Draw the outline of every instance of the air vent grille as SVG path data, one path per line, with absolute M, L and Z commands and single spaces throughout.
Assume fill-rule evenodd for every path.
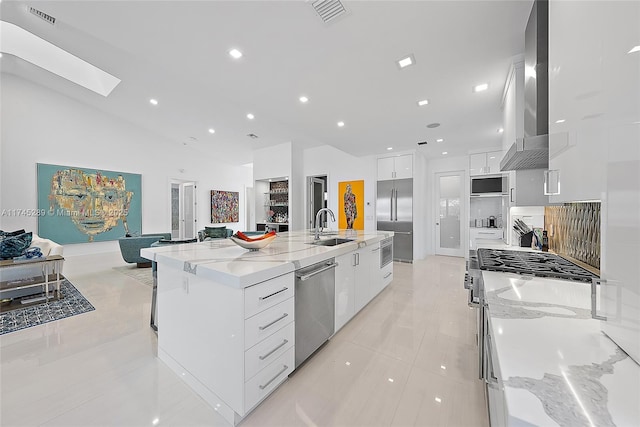
M 56 21 L 56 18 L 41 11 L 33 7 L 29 7 L 29 12 L 45 21 L 46 22 L 52 25 L 54 25 Z
M 422 141 L 417 143 L 419 145 L 425 145 L 429 143 L 426 141 Z
M 346 12 L 344 5 L 338 0 L 315 0 L 312 4 L 315 10 L 323 21 L 327 23 L 341 15 Z
M 250 133 L 248 134 L 247 135 L 247 136 L 253 139 L 257 139 L 259 137 L 256 134 Z

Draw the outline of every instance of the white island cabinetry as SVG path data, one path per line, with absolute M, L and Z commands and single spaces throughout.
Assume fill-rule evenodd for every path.
M 379 292 L 381 286 L 373 275 L 379 268 L 380 241 L 391 237 L 393 233 L 381 231 L 370 232 L 350 230 L 338 233 L 348 242 L 334 247 L 314 244 L 313 234 L 308 231 L 283 233 L 268 247 L 256 252 L 249 252 L 230 241 L 194 243 L 142 249 L 141 255 L 157 263 L 158 357 L 231 424 L 236 425 L 295 370 L 296 283 L 295 272 L 311 265 L 335 258 L 339 265 L 336 271 L 336 325 L 342 326 Z M 387 268 L 392 272 L 392 262 Z
M 186 272 L 159 264 L 158 273 L 158 311 L 163 314 L 159 320 L 158 351 L 160 358 L 172 367 L 185 372 L 183 377 L 188 384 L 198 391 L 208 403 L 219 410 L 229 420 L 244 416 L 248 412 L 282 382 L 294 370 L 294 273 L 289 273 L 243 289 L 239 289 L 217 283 Z

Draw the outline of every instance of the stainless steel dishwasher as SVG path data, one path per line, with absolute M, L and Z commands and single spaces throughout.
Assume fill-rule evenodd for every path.
M 338 264 L 332 258 L 296 271 L 295 290 L 295 364 L 296 368 L 303 362 L 333 335 L 335 326 L 335 268 Z

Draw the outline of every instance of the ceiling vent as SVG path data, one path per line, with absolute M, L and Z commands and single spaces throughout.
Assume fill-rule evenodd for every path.
M 259 137 L 256 134 L 250 133 L 248 134 L 247 135 L 247 136 L 253 139 L 257 139 Z
M 422 141 L 417 143 L 419 145 L 425 145 L 429 143 L 426 141 Z
M 323 21 L 323 22 L 327 23 L 340 16 L 346 12 L 344 5 L 338 0 L 317 0 L 312 3 L 313 7 Z
M 29 7 L 29 12 L 45 21 L 46 22 L 52 25 L 54 25 L 56 21 L 56 18 L 41 11 L 33 7 Z

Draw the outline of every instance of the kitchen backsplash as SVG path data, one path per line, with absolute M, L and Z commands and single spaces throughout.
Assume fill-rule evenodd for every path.
M 582 203 L 570 203 L 559 206 L 545 206 L 545 228 L 548 234 L 549 248 L 559 254 L 569 256 L 594 267 L 600 270 L 600 245 L 601 235 L 600 230 L 601 202 L 584 202 Z

